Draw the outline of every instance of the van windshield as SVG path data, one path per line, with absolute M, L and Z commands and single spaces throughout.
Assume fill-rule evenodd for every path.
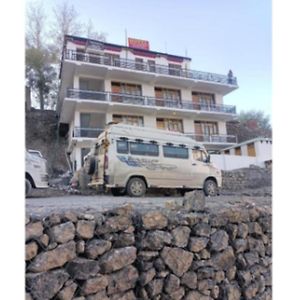
M 207 160 L 207 155 L 205 151 L 198 149 L 194 149 L 192 150 L 193 152 L 193 156 L 194 160 L 206 162 Z

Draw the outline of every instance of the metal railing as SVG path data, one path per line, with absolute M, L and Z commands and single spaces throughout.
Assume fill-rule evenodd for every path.
M 236 114 L 236 106 L 213 104 L 211 105 L 194 103 L 190 101 L 183 101 L 176 99 L 169 99 L 149 97 L 118 93 L 105 92 L 84 90 L 72 89 L 67 89 L 67 97 L 72 98 L 86 100 L 92 100 L 124 103 L 142 106 L 154 106 L 174 108 L 190 110 L 202 111 L 213 112 L 218 112 L 232 114 Z
M 237 86 L 237 77 L 229 77 L 225 75 L 181 68 L 176 67 L 176 68 L 158 64 L 150 64 L 143 62 L 136 62 L 135 60 L 127 59 L 116 58 L 98 54 L 94 54 L 82 52 L 78 52 L 74 50 L 66 49 L 63 56 L 63 59 L 73 60 L 78 61 L 82 61 L 95 64 L 106 65 L 134 70 L 167 75 L 192 79 L 197 80 L 220 83 L 228 85 Z
M 234 135 L 216 135 L 218 134 L 210 135 L 203 135 L 192 133 L 186 133 L 185 135 L 190 137 L 199 142 L 208 143 L 230 143 L 234 144 L 237 143 L 237 137 Z
M 74 127 L 73 133 L 73 137 L 79 137 L 92 138 L 96 138 L 105 130 L 102 128 L 92 128 L 78 127 Z

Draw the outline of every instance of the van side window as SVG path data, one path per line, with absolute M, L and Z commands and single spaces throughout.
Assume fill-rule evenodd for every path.
M 192 150 L 194 160 L 203 161 L 203 162 L 207 161 L 207 156 L 205 152 L 201 150 L 195 149 Z
M 117 141 L 117 152 L 120 153 L 127 154 L 128 152 L 128 142 L 126 141 Z
M 187 148 L 171 146 L 163 146 L 163 149 L 164 157 L 175 158 L 188 159 L 189 157 L 188 149 Z
M 134 142 L 130 142 L 130 153 L 134 155 L 141 155 L 154 156 L 158 156 L 159 154 L 158 145 L 152 144 L 142 143 Z

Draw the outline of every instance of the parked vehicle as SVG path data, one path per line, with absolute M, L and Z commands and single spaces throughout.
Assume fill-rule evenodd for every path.
M 26 197 L 30 195 L 33 188 L 47 188 L 48 186 L 47 162 L 46 160 L 39 151 L 33 150 L 27 150 L 25 156 L 26 161 L 25 170 L 25 191 Z
M 176 189 L 183 193 L 188 190 L 203 189 L 206 195 L 214 196 L 218 194 L 218 188 L 222 185 L 221 171 L 213 166 L 210 162 L 210 157 L 206 151 L 202 144 L 180 133 L 157 129 L 133 126 L 121 124 L 115 124 L 107 127 L 105 131 L 99 135 L 96 143 L 89 153 L 85 158 L 84 168 L 91 177 L 90 186 L 111 188 L 113 195 L 127 194 L 134 197 L 140 197 L 144 195 L 148 188 L 159 188 Z

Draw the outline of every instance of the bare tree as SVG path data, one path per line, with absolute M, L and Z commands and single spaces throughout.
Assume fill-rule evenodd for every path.
M 80 35 L 82 32 L 81 27 L 82 29 L 82 24 L 78 20 L 79 13 L 75 9 L 73 5 L 68 5 L 70 4 L 66 1 L 62 3 L 55 6 L 53 10 L 54 16 L 54 21 L 52 25 L 52 29 L 53 43 L 58 60 L 60 56 L 62 51 L 62 49 L 64 40 L 64 36 L 68 34 L 73 35 Z
M 46 16 L 42 2 L 38 2 L 36 1 L 28 4 L 27 10 L 26 27 L 26 46 L 29 47 L 40 49 L 44 47 L 44 43 L 46 26 Z
M 86 37 L 88 38 L 97 40 L 102 41 L 106 41 L 106 34 L 102 32 L 99 32 L 94 29 L 94 27 L 93 23 L 91 19 L 89 19 L 88 23 L 85 25 L 86 29 Z

